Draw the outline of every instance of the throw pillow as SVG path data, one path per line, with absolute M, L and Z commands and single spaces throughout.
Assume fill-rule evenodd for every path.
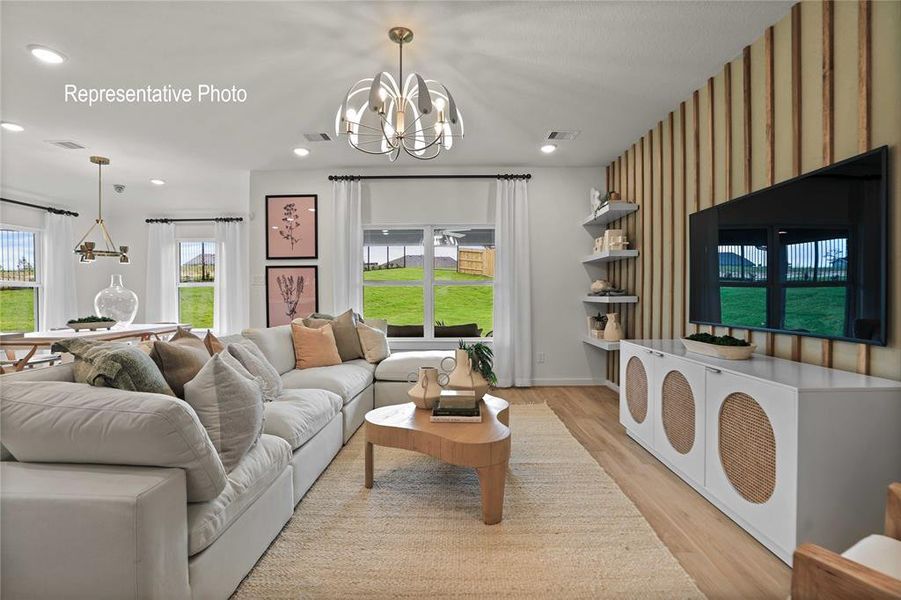
M 388 324 L 387 320 L 383 319 L 379 319 L 369 318 L 364 321 L 360 319 L 360 322 L 364 323 L 369 326 L 373 328 L 377 329 L 387 334 L 388 328 Z
M 424 327 L 421 325 L 393 325 L 389 324 L 387 327 L 387 335 L 391 337 L 424 337 Z
M 200 349 L 207 349 L 203 339 L 184 328 L 178 327 L 176 333 L 167 341 L 170 343 L 194 347 Z
M 302 320 L 305 327 L 318 328 L 322 327 L 326 324 L 330 323 L 334 334 L 337 348 L 342 361 L 354 360 L 363 357 L 363 353 L 359 338 L 355 329 L 356 321 L 353 311 L 349 309 L 332 320 L 307 318 Z
M 390 356 L 390 349 L 387 337 L 385 333 L 373 327 L 363 324 L 358 324 L 356 327 L 363 349 L 366 361 L 373 364 L 380 362 Z
M 327 324 L 319 328 L 310 328 L 295 320 L 291 325 L 296 362 L 296 368 L 301 369 L 342 364 L 341 358 L 339 354 L 331 324 Z
M 185 401 L 192 406 L 220 457 L 226 472 L 231 472 L 257 441 L 262 433 L 264 417 L 262 393 L 258 384 L 233 368 L 218 354 L 210 358 L 194 379 L 185 384 Z
M 230 344 L 226 347 L 226 352 L 237 360 L 251 376 L 259 378 L 264 400 L 265 402 L 277 400 L 282 391 L 283 384 L 279 374 L 254 343 L 248 340 L 242 342 Z
M 210 356 L 221 351 L 225 348 L 225 344 L 218 338 L 212 334 L 210 330 L 208 330 L 206 335 L 203 339 L 203 342 Z
M 177 397 L 184 398 L 184 385 L 195 377 L 210 358 L 210 355 L 205 348 L 198 348 L 192 344 L 183 344 L 161 341 L 156 341 L 153 345 L 153 349 L 150 356 L 156 364 L 165 379 Z
M 60 341 L 53 344 L 51 351 L 71 353 L 77 361 L 74 370 L 76 382 L 103 387 L 110 387 L 124 390 L 163 394 L 171 396 L 175 395 L 151 357 L 136 346 L 120 343 L 95 341 L 75 338 Z

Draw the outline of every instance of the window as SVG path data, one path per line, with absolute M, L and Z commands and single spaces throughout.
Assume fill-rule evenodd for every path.
M 491 337 L 493 330 L 493 292 L 495 256 L 494 228 L 482 226 L 474 227 L 424 226 L 399 228 L 368 228 L 364 231 L 363 282 L 364 317 L 388 320 L 390 337 L 445 338 Z
M 721 322 L 736 326 L 767 327 L 767 231 L 763 228 L 749 230 L 723 230 L 719 231 L 718 262 L 720 289 L 720 302 Z
M 214 241 L 207 240 L 203 241 L 179 241 L 179 278 L 178 283 L 179 305 L 179 321 L 191 324 L 195 329 L 213 328 L 214 289 L 216 257 Z
M 39 234 L 32 231 L 2 227 L 0 231 L 0 332 L 28 332 L 37 330 L 39 326 L 38 318 L 40 283 L 38 268 L 40 258 L 39 253 Z

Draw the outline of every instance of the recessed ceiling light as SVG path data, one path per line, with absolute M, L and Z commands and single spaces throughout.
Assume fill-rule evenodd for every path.
M 540 147 L 541 152 L 548 154 L 552 153 L 557 149 L 557 145 L 553 144 L 545 144 Z
M 389 233 L 389 231 L 387 230 L 382 230 L 382 234 L 384 235 L 388 235 Z
M 153 178 L 149 180 L 153 185 L 160 186 L 165 185 L 166 182 L 164 180 L 156 178 Z
M 296 155 L 300 157 L 304 157 L 309 156 L 310 152 L 307 148 L 299 147 L 293 150 L 293 151 Z
M 67 60 L 65 56 L 59 52 L 44 46 L 32 44 L 26 47 L 33 56 L 44 63 L 53 64 L 61 64 Z
M 0 122 L 0 127 L 6 130 L 13 132 L 20 132 L 25 131 L 23 127 L 15 123 L 9 122 Z

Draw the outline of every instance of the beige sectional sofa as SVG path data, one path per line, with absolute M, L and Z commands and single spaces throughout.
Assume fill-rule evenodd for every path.
M 242 335 L 255 342 L 280 374 L 285 388 L 278 400 L 266 403 L 264 432 L 257 444 L 213 491 L 198 488 L 197 480 L 216 485 L 218 456 L 189 405 L 166 396 L 109 390 L 74 383 L 72 364 L 7 375 L 0 378 L 1 441 L 7 442 L 0 470 L 0 559 L 3 565 L 0 595 L 5 598 L 228 598 L 290 518 L 294 508 L 374 407 L 407 401 L 407 376 L 421 366 L 437 366 L 450 352 L 397 353 L 376 366 L 359 359 L 330 367 L 295 370 L 290 326 L 245 330 Z

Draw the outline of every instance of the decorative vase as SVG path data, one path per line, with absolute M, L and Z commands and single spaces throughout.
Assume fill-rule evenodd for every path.
M 138 307 L 138 297 L 133 291 L 123 286 L 121 275 L 115 274 L 111 276 L 110 286 L 98 292 L 94 300 L 94 308 L 97 316 L 115 319 L 119 325 L 128 325 L 132 323 L 136 315 Z
M 490 388 L 490 384 L 479 371 L 474 369 L 472 372 L 473 389 L 476 401 L 481 400 Z
M 434 367 L 420 367 L 418 377 L 414 386 L 408 391 L 408 395 L 415 405 L 419 408 L 431 410 L 439 399 L 442 387 L 440 382 L 438 369 Z M 409 375 L 408 381 L 412 380 L 416 375 L 415 371 Z
M 454 358 L 447 357 L 441 361 L 442 369 L 447 370 L 444 366 L 445 360 L 452 360 L 454 364 L 448 376 L 448 381 L 447 388 L 454 390 L 474 390 L 471 361 L 467 352 L 463 349 L 456 349 Z
M 623 331 L 619 319 L 619 313 L 607 313 L 607 321 L 604 330 L 604 340 L 613 342 L 620 341 L 623 337 Z

